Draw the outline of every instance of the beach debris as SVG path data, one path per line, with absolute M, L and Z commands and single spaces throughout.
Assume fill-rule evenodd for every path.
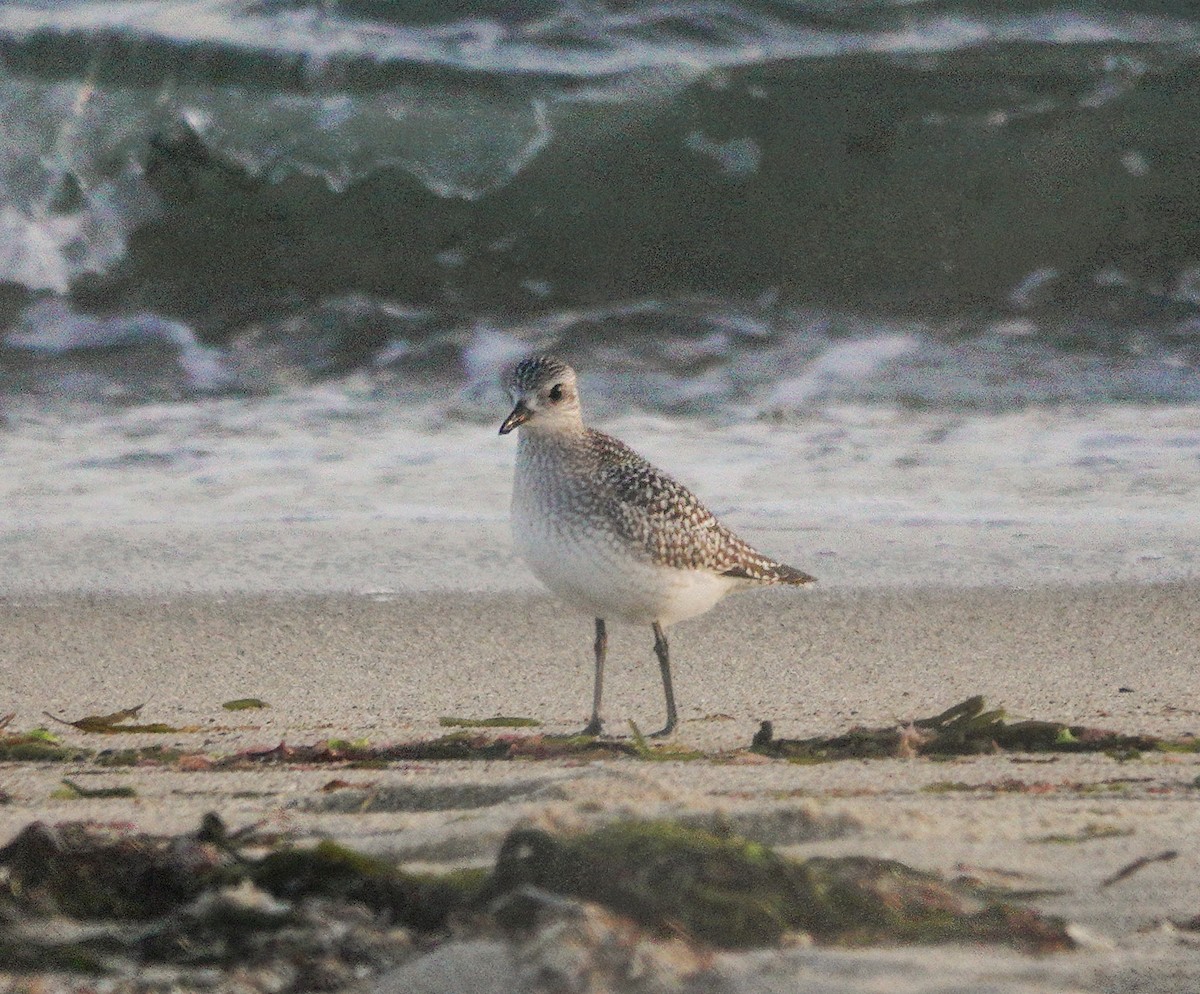
M 958 862 L 956 869 L 959 875 L 953 878 L 955 882 L 970 888 L 972 893 L 978 896 L 1006 902 L 1018 901 L 1023 902 L 1051 896 L 1061 896 L 1067 892 L 1061 889 L 1032 885 L 1028 874 L 1021 871 L 999 867 L 984 867 Z M 1076 923 L 1071 923 L 1067 928 L 1074 928 Z
M 373 912 L 386 914 L 392 922 L 424 932 L 440 932 L 447 928 L 451 914 L 470 906 L 479 892 L 486 875 L 483 869 L 463 869 L 440 874 L 417 874 L 406 872 L 384 859 L 369 856 L 330 840 L 323 840 L 312 848 L 282 847 L 248 866 L 249 877 L 255 885 L 280 898 L 293 899 L 310 896 L 318 896 L 363 904 Z
M 230 754 L 206 753 L 178 746 L 166 747 L 153 745 L 101 750 L 71 745 L 36 731 L 32 733 L 0 735 L 0 761 L 28 761 L 89 762 L 100 767 L 164 765 L 188 772 L 252 768 L 263 765 L 306 767 L 325 765 L 353 769 L 381 769 L 397 763 L 451 761 L 580 761 L 625 757 L 643 761 L 692 761 L 705 759 L 726 764 L 782 758 L 798 762 L 819 762 L 890 755 L 878 747 L 881 735 L 868 750 L 844 747 L 843 739 L 765 740 L 759 736 L 752 750 L 708 753 L 677 743 L 650 743 L 643 739 L 607 740 L 588 737 L 468 735 L 464 733 L 385 746 L 334 739 L 322 743 L 293 745 L 283 742 L 274 746 L 245 749 Z M 1152 778 L 1116 778 L 1098 782 L 1029 783 L 1015 778 L 983 783 L 937 782 L 922 788 L 927 792 L 1035 792 L 1117 790 Z M 1179 746 L 1171 740 L 1160 740 L 1157 749 L 1174 752 Z M 1172 788 L 1146 788 L 1160 793 Z
M 671 741 L 651 744 L 634 721 L 630 720 L 629 725 L 631 734 L 630 738 L 633 754 L 639 759 L 649 761 L 688 761 L 706 758 L 704 753 L 686 747 Z
M 280 897 L 253 882 L 254 873 L 277 868 L 266 860 L 247 859 L 235 850 L 238 845 L 261 842 L 227 830 L 210 814 L 197 832 L 165 837 L 152 836 L 124 827 L 91 823 L 31 824 L 0 852 L 0 958 L 6 972 L 45 978 L 48 972 L 141 978 L 136 990 L 145 992 L 220 988 L 288 994 L 301 991 L 336 990 L 398 965 L 411 953 L 411 935 L 358 901 Z
M 1013 750 L 1052 752 L 1102 751 L 1119 760 L 1148 751 L 1191 753 L 1200 751 L 1200 739 L 1130 735 L 1048 721 L 1005 722 L 1003 710 L 985 710 L 983 697 L 973 697 L 937 715 L 873 729 L 857 727 L 839 735 L 799 739 L 775 738 L 772 722 L 764 721 L 748 748 L 707 753 L 679 742 L 649 741 L 631 721 L 631 736 L 622 740 L 582 735 L 520 734 L 501 727 L 465 727 L 434 738 L 373 745 L 368 739 L 333 739 L 311 744 L 281 743 L 224 754 L 206 753 L 197 747 L 149 745 L 98 750 L 66 743 L 42 727 L 18 733 L 0 718 L 0 761 L 79 761 L 106 767 L 152 764 L 171 765 L 190 772 L 246 768 L 267 764 L 302 766 L 324 765 L 372 769 L 405 762 L 526 760 L 579 761 L 626 757 L 644 761 L 687 761 L 704 759 L 725 763 L 770 761 L 821 762 L 847 759 L 936 757 Z M 91 715 L 75 720 L 46 715 L 58 723 L 86 734 L 197 732 L 199 728 L 137 722 L 144 704 L 103 715 Z M 1006 790 L 1021 791 L 1071 789 L 1067 784 L 1038 786 L 1014 779 L 996 784 L 932 784 L 926 790 Z M 481 723 L 530 721 L 526 719 L 498 717 Z
M 100 750 L 94 753 L 94 761 L 97 766 L 108 768 L 159 765 L 181 768 L 200 758 L 178 747 L 166 747 L 158 745 L 147 745 L 138 747 Z
M 224 710 L 231 711 L 238 711 L 268 708 L 270 705 L 261 699 L 255 698 L 242 698 L 224 702 L 221 706 Z
M 147 835 L 122 825 L 106 825 L 90 822 L 66 822 L 51 826 L 37 820 L 21 831 L 12 841 L 0 849 L 0 866 L 6 870 L 0 883 L 0 895 L 30 913 L 59 914 L 82 920 L 107 919 L 148 919 L 169 912 L 216 882 L 216 874 L 229 858 L 220 849 L 198 834 L 169 838 Z
M 540 727 L 543 723 L 536 719 L 525 717 L 503 716 L 481 719 L 467 718 L 452 716 L 441 716 L 438 723 L 443 727 L 472 728 L 485 728 L 500 727 L 509 728 Z
M 391 763 L 448 760 L 471 760 L 552 759 L 569 758 L 592 759 L 624 755 L 637 756 L 636 746 L 628 742 L 597 739 L 589 736 L 507 735 L 490 736 L 485 734 L 460 731 L 428 740 L 377 746 L 334 739 L 319 745 L 289 745 L 284 742 L 269 748 L 244 750 L 217 761 L 220 768 L 242 767 L 271 763 L 307 765 L 334 764 L 371 768 Z
M 354 945 L 347 938 L 328 965 L 393 965 L 412 950 L 415 937 L 501 936 L 515 942 L 550 941 L 547 922 L 605 922 L 603 932 L 620 931 L 634 945 L 647 941 L 682 942 L 693 961 L 705 948 L 746 949 L 813 942 L 844 946 L 922 942 L 992 942 L 1042 954 L 1075 946 L 1061 920 L 997 900 L 994 894 L 889 860 L 865 856 L 790 860 L 762 844 L 667 822 L 617 822 L 590 832 L 557 835 L 527 828 L 510 832 L 493 867 L 420 874 L 327 839 L 309 847 L 250 831 L 230 832 L 216 815 L 208 814 L 197 831 L 178 836 L 154 836 L 120 825 L 33 822 L 0 850 L 0 914 L 0 954 L 25 943 L 18 965 L 100 972 L 152 964 L 244 966 L 287 951 L 291 963 L 309 963 L 294 976 L 311 979 L 309 957 L 330 954 L 331 936 L 367 928 L 371 936 Z M 39 929 L 37 922 L 51 918 L 92 924 L 88 929 Z M 306 989 L 299 980 L 276 989 Z
M 69 799 L 79 798 L 84 799 L 128 798 L 137 797 L 136 789 L 127 785 L 98 788 L 87 788 L 70 779 L 65 778 L 61 780 L 63 787 L 61 791 L 56 791 L 54 796 Z
M 922 787 L 920 792 L 933 794 L 952 793 L 1015 794 L 1040 795 L 1065 794 L 1087 795 L 1092 794 L 1128 795 L 1133 787 L 1141 787 L 1146 795 L 1159 795 L 1175 792 L 1177 788 L 1170 785 L 1158 783 L 1155 777 L 1118 777 L 1099 779 L 1063 779 L 1058 781 L 1036 780 L 1029 781 L 1016 777 L 1009 776 L 996 779 L 970 783 L 959 781 L 937 781 Z
M 772 722 L 764 721 L 752 740 L 751 749 L 761 754 L 801 761 L 825 761 L 856 758 L 884 758 L 980 754 L 1008 750 L 1032 752 L 1111 752 L 1126 758 L 1133 752 L 1163 747 L 1163 741 L 1153 736 L 1120 734 L 1112 731 L 1043 720 L 1005 721 L 1004 709 L 986 710 L 983 696 L 973 696 L 931 717 L 913 719 L 878 728 L 855 727 L 838 736 L 797 739 L 775 739 Z
M 1178 852 L 1174 850 L 1167 850 L 1154 854 L 1141 857 L 1129 863 L 1105 879 L 1098 885 L 1099 889 L 1104 889 L 1129 877 L 1148 866 L 1158 862 L 1172 861 L 1178 857 Z
M 1076 833 L 1053 833 L 1031 839 L 1030 842 L 1049 844 L 1074 844 L 1096 840 L 1126 837 L 1134 835 L 1134 829 L 1110 825 L 1090 823 Z
M 178 728 L 162 723 L 151 723 L 143 724 L 131 723 L 137 719 L 146 703 L 102 715 L 91 715 L 75 720 L 64 719 L 44 711 L 45 716 L 58 723 L 72 727 L 87 733 L 109 734 L 130 733 L 171 733 L 187 731 L 188 729 Z
M 347 787 L 331 792 L 322 787 L 323 796 L 296 803 L 304 809 L 361 814 L 384 811 L 442 811 L 481 808 L 520 800 L 544 788 L 546 781 L 539 779 L 513 781 L 506 779 L 497 782 L 465 784 L 427 784 L 408 782 L 393 782 L 364 787 Z
M 17 761 L 66 761 L 80 759 L 91 755 L 91 751 L 67 747 L 55 736 L 44 728 L 37 728 L 24 732 L 11 732 L 0 728 L 0 761 L 12 762 Z
M 503 844 L 483 894 L 492 898 L 533 889 L 598 903 L 661 935 L 682 935 L 711 946 L 733 949 L 775 945 L 801 933 L 825 944 L 854 946 L 879 943 L 978 941 L 1003 943 L 1039 953 L 1074 948 L 1062 921 L 974 894 L 969 886 L 946 881 L 892 860 L 863 856 L 790 860 L 761 844 L 730 835 L 722 836 L 668 822 L 617 822 L 581 835 L 554 836 L 535 829 L 515 829 Z
M 331 793 L 344 790 L 356 790 L 365 792 L 373 790 L 377 787 L 377 781 L 360 782 L 356 783 L 340 778 L 335 778 L 328 781 L 319 788 L 322 793 Z

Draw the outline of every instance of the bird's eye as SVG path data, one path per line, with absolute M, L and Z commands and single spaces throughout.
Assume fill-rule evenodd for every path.
M 549 392 L 549 397 L 553 402 L 557 402 L 561 400 L 563 396 L 563 389 L 562 384 L 555 384 Z

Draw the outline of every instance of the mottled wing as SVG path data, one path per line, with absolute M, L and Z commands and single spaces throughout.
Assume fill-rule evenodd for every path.
M 808 575 L 763 556 L 725 527 L 686 487 L 660 471 L 619 440 L 589 428 L 589 441 L 597 458 L 597 482 L 612 499 L 613 524 L 624 540 L 644 548 L 653 560 L 673 568 L 706 570 L 732 577 L 767 583 L 804 583 L 813 580 Z

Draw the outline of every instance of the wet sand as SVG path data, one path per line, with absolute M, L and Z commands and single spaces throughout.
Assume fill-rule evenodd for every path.
M 151 597 L 60 596 L 0 602 L 0 697 L 23 725 L 41 720 L 42 711 L 72 715 L 148 701 L 145 717 L 187 725 L 225 722 L 221 702 L 246 697 L 264 698 L 272 707 L 256 716 L 260 739 L 296 737 L 322 728 L 378 740 L 430 733 L 440 717 L 526 716 L 559 734 L 580 728 L 589 712 L 592 674 L 591 621 L 545 598 L 517 593 L 488 595 L 178 595 Z M 1195 693 L 1195 649 L 1200 633 L 1195 584 L 1013 589 L 767 590 L 730 597 L 709 614 L 670 630 L 683 739 L 707 749 L 743 746 L 761 720 L 772 719 L 780 736 L 831 734 L 852 723 L 878 724 L 934 712 L 977 692 L 1014 714 L 1155 734 L 1200 733 L 1200 702 Z M 623 733 L 631 720 L 648 731 L 662 719 L 662 697 L 649 629 L 613 624 L 605 706 L 610 732 Z

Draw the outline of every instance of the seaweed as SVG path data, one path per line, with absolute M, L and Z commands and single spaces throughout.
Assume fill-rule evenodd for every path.
M 1178 857 L 1179 853 L 1174 850 L 1167 850 L 1158 853 L 1141 857 L 1127 864 L 1106 878 L 1098 885 L 1100 889 L 1104 889 L 1129 877 L 1150 865 L 1155 863 L 1172 861 Z
M 147 919 L 166 913 L 212 884 L 224 859 L 219 850 L 198 836 L 185 837 L 176 844 L 158 837 L 85 822 L 68 822 L 53 826 L 36 821 L 20 832 L 12 842 L 0 849 L 0 866 L 8 870 L 2 885 L 8 897 L 35 912 L 66 915 L 81 919 Z
M 9 714 L 0 719 L 0 761 L 57 761 L 61 762 L 85 759 L 93 755 L 91 750 L 67 747 L 59 739 L 44 728 L 36 728 L 26 732 L 11 732 L 6 730 L 15 715 Z
M 158 745 L 148 745 L 140 747 L 117 749 L 104 749 L 94 754 L 94 762 L 98 767 L 132 767 L 136 766 L 177 764 L 187 754 L 183 749 Z
M 248 887 L 285 904 L 240 901 L 242 925 L 274 929 L 291 920 L 289 911 L 312 899 L 362 907 L 388 921 L 427 935 L 445 934 L 455 923 L 485 925 L 490 918 L 505 929 L 529 928 L 516 898 L 534 891 L 598 904 L 650 931 L 720 948 L 740 949 L 774 945 L 799 932 L 830 945 L 912 942 L 988 941 L 1039 952 L 1073 948 L 1062 921 L 995 900 L 995 894 L 961 881 L 950 882 L 892 860 L 863 856 L 791 860 L 764 845 L 730 834 L 716 834 L 666 821 L 617 822 L 588 833 L 557 835 L 530 829 L 513 830 L 506 839 L 492 869 L 464 869 L 441 874 L 412 873 L 386 860 L 325 839 L 311 848 L 282 843 L 256 859 L 246 855 L 246 846 L 263 844 L 248 831 L 232 833 L 211 813 L 193 834 L 163 838 L 91 823 L 31 824 L 0 852 L 3 880 L 0 896 L 30 915 L 64 915 L 85 920 L 148 921 L 190 912 L 201 897 Z M 174 933 L 160 921 L 143 934 Z M 0 949 L 8 940 L 0 921 Z
M 45 716 L 52 720 L 87 733 L 108 734 L 133 733 L 153 733 L 158 734 L 179 732 L 188 730 L 161 723 L 138 724 L 133 722 L 144 708 L 144 704 L 123 709 L 104 715 L 91 715 L 75 720 L 67 720 L 45 712 Z
M 777 943 L 790 933 L 805 932 L 822 942 L 845 945 L 885 942 L 992 941 L 1040 952 L 1074 948 L 1062 921 L 988 899 L 962 884 L 950 883 L 894 861 L 869 857 L 813 858 L 803 862 L 788 860 L 766 846 L 733 836 L 720 836 L 670 822 L 622 822 L 583 835 L 556 837 L 530 828 L 512 832 L 503 845 L 484 893 L 494 897 L 530 887 L 596 902 L 663 934 L 680 934 L 721 948 L 746 948 Z
M 299 991 L 341 989 L 393 965 L 411 944 L 408 931 L 396 929 L 356 901 L 280 900 L 252 883 L 256 872 L 267 878 L 279 864 L 245 857 L 239 847 L 269 843 L 262 837 L 252 837 L 253 828 L 230 833 L 216 816 L 209 814 L 195 833 L 163 838 L 94 823 L 32 824 L 0 851 L 0 959 L 8 976 L 40 977 L 46 970 L 115 978 L 139 977 L 139 991 L 213 989 L 215 968 L 238 990 Z M 364 877 L 365 867 L 356 863 L 348 877 Z
M 244 698 L 227 701 L 221 705 L 224 710 L 231 711 L 237 711 L 267 708 L 271 706 L 259 698 Z
M 797 763 L 817 763 L 848 759 L 925 757 L 933 760 L 1013 749 L 1037 753 L 1102 752 L 1123 762 L 1148 751 L 1193 752 L 1200 748 L 1200 741 L 1193 738 L 1164 739 L 1146 735 L 1132 735 L 1050 721 L 1005 721 L 1003 709 L 985 710 L 983 697 L 975 696 L 933 716 L 876 728 L 855 727 L 840 735 L 800 739 L 776 738 L 771 721 L 764 721 L 747 749 L 713 753 L 696 750 L 678 742 L 649 742 L 632 722 L 630 738 L 611 739 L 582 735 L 488 733 L 483 729 L 462 729 L 434 738 L 374 746 L 366 739 L 349 740 L 333 738 L 321 743 L 295 745 L 286 743 L 224 755 L 208 754 L 179 746 L 148 745 L 100 750 L 67 744 L 41 727 L 25 732 L 8 731 L 12 715 L 0 717 L 0 761 L 86 762 L 102 768 L 162 763 L 187 771 L 219 770 L 271 764 L 295 766 L 333 765 L 351 768 L 380 768 L 402 762 L 549 760 L 585 761 L 626 757 L 643 761 L 686 761 L 704 759 L 723 763 L 774 758 Z M 70 721 L 54 719 L 86 734 L 185 731 L 161 723 L 141 724 L 134 722 L 142 706 Z M 926 791 L 1059 789 L 1066 786 L 1027 784 L 1015 780 L 973 786 L 948 782 L 928 786 Z M 1116 780 L 1101 785 L 1077 784 L 1077 790 L 1120 789 Z M 479 724 L 524 723 L 529 719 L 495 718 Z M 442 719 L 445 724 L 466 719 Z
M 630 743 L 596 739 L 587 736 L 503 735 L 493 737 L 462 731 L 427 740 L 373 747 L 366 743 L 332 739 L 321 745 L 289 745 L 283 742 L 271 748 L 244 750 L 216 761 L 217 768 L 241 767 L 265 764 L 342 764 L 360 767 L 375 767 L 402 761 L 474 760 L 489 761 L 518 759 L 584 758 L 588 759 L 617 755 L 637 755 L 636 747 Z
M 1126 837 L 1134 834 L 1134 830 L 1130 828 L 1122 828 L 1113 825 L 1093 824 L 1086 825 L 1078 832 L 1069 834 L 1065 833 L 1053 833 L 1031 839 L 1032 842 L 1046 844 L 1076 844 L 1096 840 Z
M 441 716 L 438 723 L 443 727 L 476 728 L 504 727 L 511 728 L 540 727 L 543 723 L 536 719 L 524 717 L 498 716 L 492 718 L 480 719 L 465 718 L 452 716 Z
M 470 904 L 480 889 L 485 872 L 466 870 L 439 876 L 407 873 L 384 860 L 361 853 L 332 841 L 324 840 L 313 848 L 288 847 L 269 854 L 249 867 L 249 877 L 256 885 L 277 896 L 289 899 L 317 895 L 362 903 L 374 911 L 387 913 L 394 922 L 422 931 L 439 931 L 445 929 L 451 913 Z
M 752 739 L 751 750 L 761 754 L 803 762 L 922 756 L 934 758 L 1004 751 L 1049 752 L 1101 752 L 1127 754 L 1160 748 L 1164 741 L 1148 735 L 1125 735 L 1112 731 L 1043 720 L 1006 721 L 1003 709 L 986 710 L 983 696 L 973 696 L 931 717 L 919 718 L 878 728 L 857 727 L 839 736 L 798 739 L 775 738 L 772 722 L 764 721 Z
M 61 782 L 63 786 L 62 792 L 56 792 L 56 796 L 60 796 L 69 799 L 79 798 L 84 799 L 122 798 L 130 798 L 138 796 L 136 789 L 126 785 L 101 788 L 86 788 L 72 780 L 64 778 Z
M 631 732 L 631 743 L 633 755 L 642 760 L 649 761 L 689 761 L 705 758 L 705 754 L 697 750 L 690 749 L 671 742 L 658 743 L 651 745 L 647 740 L 636 723 L 631 720 L 629 724 Z

